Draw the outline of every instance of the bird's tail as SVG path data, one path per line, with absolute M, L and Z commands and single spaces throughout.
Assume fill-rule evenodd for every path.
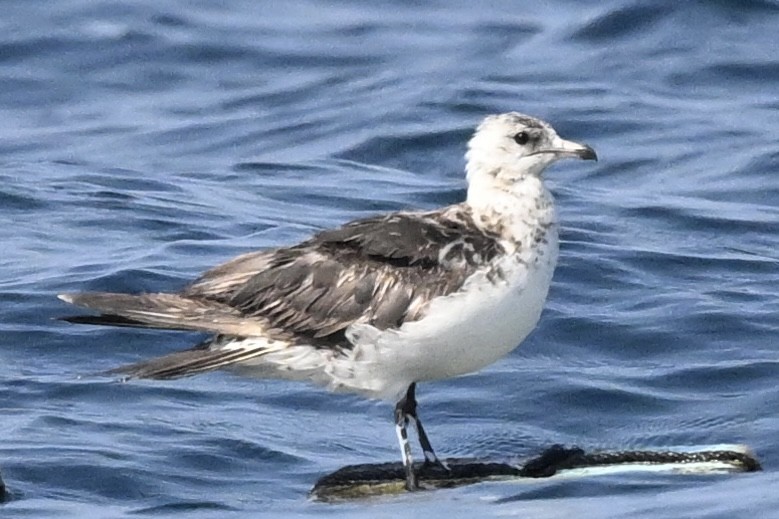
M 213 333 L 217 336 L 193 348 L 113 369 L 107 374 L 120 374 L 127 378 L 171 379 L 193 375 L 258 358 L 273 352 L 284 350 L 289 344 L 286 337 L 281 337 L 278 332 L 268 333 L 269 328 L 260 317 L 243 315 L 236 309 L 224 304 L 206 299 L 190 297 L 175 294 L 155 293 L 138 295 L 98 292 L 59 295 L 60 299 L 72 304 L 97 311 L 99 315 L 79 315 L 61 319 L 73 323 L 197 331 Z M 236 340 L 247 336 L 251 340 Z
M 114 375 L 119 374 L 125 379 L 137 378 L 156 379 L 172 379 L 190 376 L 214 370 L 264 355 L 270 350 L 262 348 L 242 349 L 226 349 L 214 348 L 214 344 L 209 340 L 190 349 L 135 363 L 126 365 L 110 370 L 105 374 Z

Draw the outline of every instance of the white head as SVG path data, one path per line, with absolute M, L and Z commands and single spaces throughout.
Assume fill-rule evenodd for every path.
M 598 160 L 595 151 L 589 146 L 562 139 L 549 124 L 539 119 L 514 112 L 487 116 L 478 127 L 468 145 L 466 173 L 470 184 L 476 183 L 506 190 L 518 181 L 529 176 L 540 178 L 546 167 L 560 159 L 569 157 L 587 160 Z

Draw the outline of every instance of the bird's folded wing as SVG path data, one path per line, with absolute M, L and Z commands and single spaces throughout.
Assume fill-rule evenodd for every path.
M 258 335 L 268 332 L 267 324 L 261 319 L 254 318 L 248 319 L 236 309 L 214 301 L 200 301 L 175 294 L 155 293 L 137 295 L 113 293 L 91 292 L 87 293 L 60 294 L 59 298 L 71 304 L 99 311 L 100 315 L 83 315 L 63 318 L 63 320 L 74 323 L 157 328 L 200 331 L 245 336 Z
M 297 246 L 240 258 L 206 273 L 184 292 L 188 296 L 215 300 L 237 309 L 244 315 L 264 317 L 273 327 L 317 338 L 340 333 L 353 323 L 366 322 L 380 329 L 399 327 L 404 322 L 421 318 L 431 298 L 456 292 L 472 273 L 504 251 L 497 237 L 477 228 L 464 208 L 456 219 L 441 213 L 400 213 L 353 222 L 340 228 L 323 232 Z M 247 268 L 255 270 L 249 278 L 244 274 Z
M 504 251 L 497 236 L 485 232 L 475 225 L 466 207 L 458 211 L 451 209 L 446 213 L 400 213 L 352 222 L 340 228 L 323 232 L 296 246 L 246 254 L 208 271 L 180 294 L 145 294 L 137 295 L 102 293 L 67 294 L 60 297 L 65 301 L 101 312 L 99 316 L 80 316 L 65 318 L 71 322 L 126 326 L 139 326 L 204 331 L 237 336 L 268 336 L 277 333 L 290 334 L 316 342 L 344 344 L 344 331 L 354 323 L 368 323 L 379 329 L 397 328 L 405 322 L 421 319 L 431 299 L 458 291 L 469 276 Z

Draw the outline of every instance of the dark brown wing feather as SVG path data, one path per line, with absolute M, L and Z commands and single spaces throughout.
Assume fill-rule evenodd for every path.
M 396 327 L 405 321 L 418 319 L 423 314 L 427 302 L 434 297 L 455 292 L 477 268 L 504 251 L 495 234 L 486 234 L 475 226 L 467 210 L 463 209 L 454 218 L 436 213 L 400 213 L 350 223 L 338 229 L 325 231 L 297 246 L 239 259 L 208 272 L 185 291 L 186 297 L 211 299 L 237 309 L 244 315 L 266 318 L 273 327 L 317 339 L 340 334 L 355 321 L 368 322 L 380 329 Z
M 94 292 L 88 293 L 60 294 L 60 299 L 75 305 L 99 311 L 101 314 L 96 316 L 86 315 L 67 317 L 61 319 L 72 323 L 169 329 L 174 330 L 189 330 L 245 336 L 265 333 L 268 327 L 266 322 L 256 319 L 247 319 L 236 309 L 214 301 L 207 301 L 184 297 L 176 294 L 153 293 L 141 295 Z

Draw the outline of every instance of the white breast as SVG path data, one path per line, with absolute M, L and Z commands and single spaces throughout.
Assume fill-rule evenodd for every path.
M 477 272 L 467 280 L 462 290 L 432 302 L 425 317 L 418 321 L 405 323 L 400 329 L 380 331 L 369 325 L 355 325 L 347 333 L 355 347 L 347 365 L 335 367 L 331 373 L 342 388 L 378 398 L 395 399 L 413 382 L 446 378 L 476 371 L 496 361 L 517 347 L 537 324 L 547 295 L 557 258 L 558 244 L 556 226 L 547 228 L 545 240 L 516 254 L 502 258 L 490 270 L 498 269 L 503 272 L 500 278 L 488 275 L 488 269 Z

